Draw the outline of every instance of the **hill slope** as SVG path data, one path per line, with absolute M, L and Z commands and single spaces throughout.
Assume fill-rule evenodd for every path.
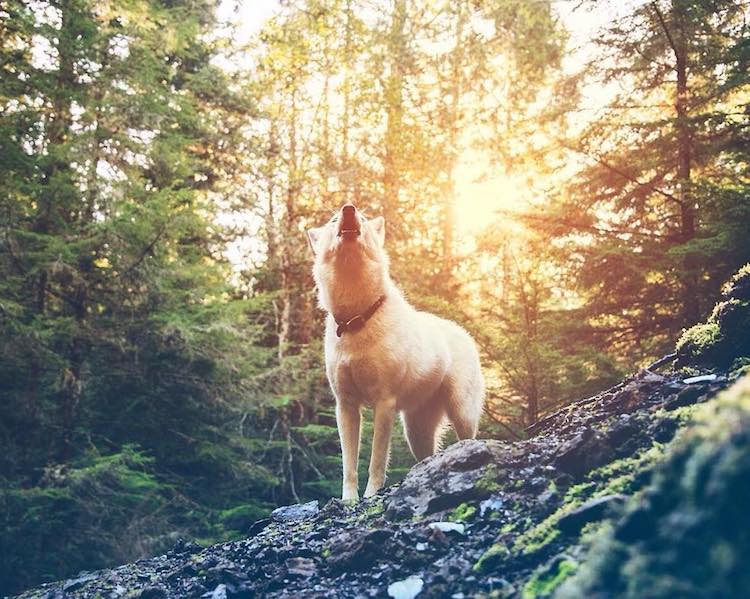
M 205 548 L 180 542 L 169 554 L 51 584 L 27 592 L 22 597 L 141 597 L 145 599 L 165 597 L 380 597 L 536 597 L 740 597 L 750 584 L 750 573 L 744 566 L 750 551 L 750 516 L 745 508 L 750 502 L 750 387 L 747 344 L 750 337 L 750 269 L 744 269 L 725 290 L 726 297 L 707 322 L 687 331 L 678 345 L 677 364 L 682 370 L 660 375 L 654 368 L 643 370 L 613 388 L 561 410 L 535 425 L 530 439 L 513 443 L 489 440 L 463 441 L 416 465 L 403 482 L 351 507 L 333 499 L 320 509 L 315 503 L 281 508 L 251 528 L 246 539 Z

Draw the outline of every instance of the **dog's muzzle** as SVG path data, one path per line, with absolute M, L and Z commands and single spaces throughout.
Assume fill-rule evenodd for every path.
M 361 228 L 356 209 L 353 205 L 347 204 L 342 208 L 339 221 L 340 223 L 338 234 L 338 236 L 346 240 L 356 239 L 361 233 Z

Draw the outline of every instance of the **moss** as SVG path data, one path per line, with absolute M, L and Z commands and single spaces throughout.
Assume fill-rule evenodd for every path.
M 374 517 L 384 512 L 384 502 L 383 498 L 378 498 L 361 513 L 366 518 Z
M 479 573 L 486 573 L 496 567 L 498 563 L 510 556 L 510 552 L 506 545 L 501 543 L 494 544 L 487 550 L 484 553 L 474 565 L 473 570 Z
M 505 524 L 501 527 L 500 532 L 502 534 L 507 534 L 515 530 L 517 525 L 514 522 L 510 522 Z
M 684 332 L 676 345 L 677 359 L 677 366 L 699 366 L 711 368 L 728 368 L 737 357 L 750 356 L 750 265 L 746 265 L 735 274 L 724 287 L 723 292 L 725 299 L 717 304 L 706 322 L 692 327 Z
M 564 502 L 566 503 L 575 499 L 581 500 L 589 498 L 596 489 L 596 485 L 591 482 L 583 482 L 569 487 L 565 495 Z
M 496 466 L 492 465 L 485 469 L 486 470 L 482 477 L 475 483 L 475 489 L 484 494 L 488 495 L 502 490 L 502 486 L 499 481 L 500 474 Z
M 676 345 L 676 352 L 681 363 L 698 363 L 709 364 L 713 362 L 723 337 L 719 324 L 711 322 L 712 323 L 699 324 L 694 326 L 683 333 Z
M 750 300 L 750 262 L 738 270 L 725 284 L 722 289 L 722 293 L 725 297 L 739 299 Z
M 742 357 L 735 359 L 730 368 L 729 377 L 732 380 L 737 380 L 743 376 L 750 373 L 750 357 Z
M 557 526 L 557 524 L 561 517 L 581 504 L 580 500 L 572 500 L 564 505 L 544 520 L 523 533 L 516 538 L 513 545 L 513 552 L 525 555 L 529 555 L 537 552 L 555 540 L 561 534 Z
M 639 490 L 646 481 L 648 475 L 659 462 L 663 460 L 665 445 L 655 442 L 651 447 L 632 456 L 618 460 L 603 466 L 589 474 L 589 480 L 602 483 L 591 496 L 598 497 L 613 494 L 632 494 Z
M 672 444 L 664 462 L 655 472 L 653 483 L 644 492 L 639 502 L 633 503 L 617 526 L 603 529 L 589 552 L 589 558 L 574 577 L 564 583 L 556 596 L 562 599 L 596 596 L 614 596 L 626 599 L 644 597 L 665 599 L 676 596 L 693 597 L 744 597 L 750 584 L 750 572 L 745 565 L 750 551 L 750 512 L 746 509 L 750 501 L 750 396 L 750 376 L 746 376 L 718 398 L 697 411 L 693 425 L 681 432 Z
M 448 519 L 454 521 L 459 522 L 468 521 L 472 519 L 475 515 L 477 510 L 475 506 L 472 506 L 466 503 L 462 503 L 454 509 L 448 517 Z
M 534 573 L 522 590 L 522 599 L 535 599 L 545 597 L 549 597 L 564 581 L 572 576 L 577 571 L 577 563 L 571 559 L 564 558 L 560 559 L 556 559 L 550 566 L 546 566 L 534 572 Z

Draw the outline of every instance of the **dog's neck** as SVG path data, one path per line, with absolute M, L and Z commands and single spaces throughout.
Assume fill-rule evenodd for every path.
M 320 302 L 322 307 L 336 319 L 347 320 L 364 313 L 381 297 L 389 298 L 399 294 L 388 273 L 384 272 L 381 277 L 375 278 L 364 276 L 353 276 L 328 285 L 320 290 Z

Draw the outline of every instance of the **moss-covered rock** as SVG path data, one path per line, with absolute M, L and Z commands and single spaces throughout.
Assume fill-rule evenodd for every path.
M 709 368 L 727 368 L 738 358 L 750 355 L 750 263 L 738 271 L 725 285 L 722 292 L 725 299 L 717 304 L 706 322 L 694 326 L 683 333 L 676 346 L 678 366 L 697 366 Z
M 615 528 L 602 533 L 589 553 L 589 559 L 575 576 L 564 584 L 555 596 L 559 599 L 600 596 L 634 598 L 707 597 L 746 597 L 750 582 L 750 569 L 746 567 L 750 552 L 750 402 L 750 377 L 746 376 L 716 401 L 701 408 L 696 424 L 678 438 L 665 463 L 657 472 L 652 485 Z
M 565 555 L 561 555 L 556 557 L 548 564 L 535 571 L 523 589 L 522 594 L 522 599 L 541 599 L 550 597 L 555 590 L 567 579 L 571 577 L 576 571 L 578 566 L 577 562 Z
M 750 263 L 742 267 L 738 272 L 734 274 L 724 286 L 721 293 L 727 298 L 733 298 L 741 300 L 750 300 Z

